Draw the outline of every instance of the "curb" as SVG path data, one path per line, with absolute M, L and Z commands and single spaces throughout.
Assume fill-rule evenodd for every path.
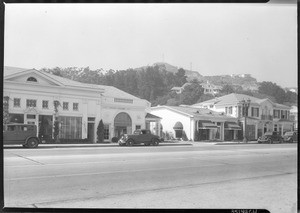
M 122 147 L 117 143 L 113 143 L 111 144 L 38 144 L 40 145 L 36 148 L 32 148 L 34 149 L 53 148 L 74 148 L 79 147 L 77 148 L 90 147 Z M 194 144 L 188 143 L 160 143 L 159 146 L 191 146 Z M 3 148 L 6 149 L 15 148 L 20 149 L 25 149 L 21 146 L 23 145 L 17 144 L 19 145 L 4 145 Z M 138 145 L 135 145 L 135 147 L 146 147 L 142 144 Z M 124 147 L 126 147 L 125 145 Z

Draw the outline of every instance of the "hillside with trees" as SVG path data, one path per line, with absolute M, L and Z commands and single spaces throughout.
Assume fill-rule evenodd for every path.
M 177 69 L 176 67 L 170 65 L 168 69 L 162 64 L 157 64 L 153 66 L 147 66 L 135 69 L 119 70 L 111 70 L 105 71 L 101 69 L 92 70 L 88 67 L 82 68 L 73 67 L 63 68 L 56 67 L 51 69 L 47 68 L 40 69 L 42 71 L 84 83 L 113 86 L 137 97 L 148 100 L 153 106 L 160 105 L 168 105 L 172 106 L 185 105 L 190 105 L 214 98 L 215 97 L 209 94 L 204 94 L 203 88 L 199 84 L 206 80 L 203 76 L 199 74 L 201 81 L 198 77 L 189 80 L 187 76 L 187 71 L 182 68 Z M 289 91 L 285 91 L 284 89 L 272 82 L 263 82 L 259 83 L 249 75 L 245 77 L 235 76 L 235 81 L 230 80 L 231 76 L 215 77 L 216 82 L 222 83 L 223 88 L 217 96 L 222 96 L 233 92 L 253 96 L 259 98 L 268 98 L 274 102 L 291 106 L 297 104 L 297 94 Z M 248 82 L 256 82 L 258 89 L 254 90 L 247 89 L 234 83 L 246 84 Z M 182 87 L 186 82 L 190 82 L 190 85 L 186 86 L 181 94 L 177 94 L 170 90 L 174 87 Z M 168 71 L 171 67 L 173 71 Z M 211 80 L 214 78 L 208 78 Z

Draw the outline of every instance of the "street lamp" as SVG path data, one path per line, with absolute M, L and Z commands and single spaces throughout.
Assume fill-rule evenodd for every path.
M 244 117 L 244 121 L 243 136 L 243 142 L 248 142 L 246 135 L 246 131 L 247 121 L 248 111 L 250 104 L 251 101 L 248 97 L 248 99 L 246 102 L 243 98 L 242 102 L 241 100 L 240 103 L 242 107 L 242 114 Z

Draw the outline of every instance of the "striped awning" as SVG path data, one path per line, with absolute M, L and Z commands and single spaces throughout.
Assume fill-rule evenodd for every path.
M 237 123 L 233 122 L 225 122 L 225 124 L 224 129 L 227 130 L 241 130 L 241 128 Z
M 198 124 L 198 128 L 201 129 L 217 129 L 217 124 L 216 126 L 213 122 L 209 121 L 199 121 Z

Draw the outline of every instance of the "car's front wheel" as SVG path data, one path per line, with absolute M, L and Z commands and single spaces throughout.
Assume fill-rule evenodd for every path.
M 38 140 L 35 138 L 29 138 L 27 141 L 26 146 L 29 148 L 36 148 L 38 145 Z
M 291 138 L 289 142 L 292 143 L 293 143 L 293 139 Z
M 159 144 L 159 143 L 158 139 L 152 139 L 152 145 L 154 146 L 158 146 Z
M 131 139 L 129 139 L 128 141 L 127 139 L 126 145 L 128 146 L 132 146 L 134 143 L 135 142 Z
M 281 139 L 280 138 L 279 143 L 282 143 L 283 141 L 283 139 Z
M 269 144 L 274 143 L 271 141 L 273 140 L 269 138 L 268 141 Z

